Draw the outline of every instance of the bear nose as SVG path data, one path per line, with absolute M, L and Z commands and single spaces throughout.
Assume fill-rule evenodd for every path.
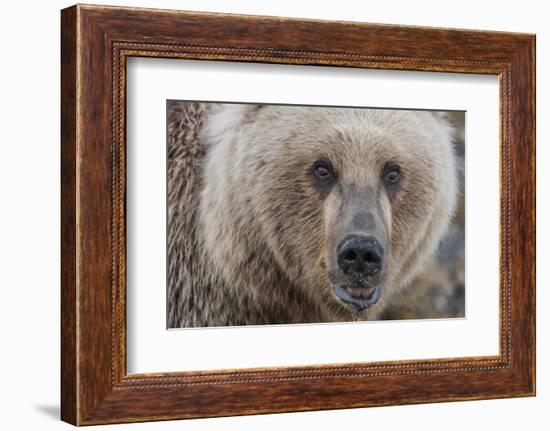
M 345 274 L 359 278 L 362 278 L 375 275 L 380 271 L 383 261 L 384 250 L 376 238 L 369 236 L 353 235 L 349 235 L 341 241 L 337 249 L 337 261 L 340 268 Z

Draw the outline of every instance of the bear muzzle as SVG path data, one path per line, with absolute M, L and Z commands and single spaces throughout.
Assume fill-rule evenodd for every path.
M 339 269 L 345 278 L 333 284 L 334 293 L 340 301 L 353 306 L 358 311 L 362 311 L 376 304 L 381 296 L 381 289 L 379 285 L 384 262 L 384 249 L 378 240 L 373 236 L 351 234 L 343 238 L 336 249 L 336 261 Z

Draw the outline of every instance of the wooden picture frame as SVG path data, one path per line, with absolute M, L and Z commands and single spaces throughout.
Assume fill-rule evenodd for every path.
M 61 24 L 62 232 L 61 418 L 66 422 L 81 425 L 360 407 L 525 396 L 535 395 L 535 35 L 385 25 L 79 5 L 63 10 Z M 145 374 L 126 374 L 125 193 L 125 134 L 126 60 L 132 56 L 311 65 L 323 65 L 381 69 L 491 74 L 500 77 L 501 198 L 500 243 L 500 355 L 494 356 L 239 370 Z

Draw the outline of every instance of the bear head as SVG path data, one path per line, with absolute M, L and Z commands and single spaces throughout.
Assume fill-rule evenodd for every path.
M 203 140 L 207 147 L 200 207 L 200 221 L 205 253 L 230 288 L 245 292 L 254 301 L 276 302 L 293 291 L 305 302 L 313 304 L 327 320 L 361 320 L 377 318 L 393 292 L 409 283 L 436 248 L 453 214 L 457 195 L 456 165 L 452 139 L 453 130 L 444 114 L 430 111 L 229 104 L 221 104 L 212 109 L 203 131 Z

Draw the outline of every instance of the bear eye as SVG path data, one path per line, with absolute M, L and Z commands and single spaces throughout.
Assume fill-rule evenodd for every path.
M 401 170 L 400 166 L 394 163 L 386 163 L 383 174 L 383 180 L 385 184 L 390 185 L 396 185 L 400 181 L 401 175 Z
M 326 161 L 322 160 L 316 161 L 313 167 L 313 174 L 318 178 L 322 180 L 325 180 L 330 178 L 333 176 L 332 171 L 330 164 Z

